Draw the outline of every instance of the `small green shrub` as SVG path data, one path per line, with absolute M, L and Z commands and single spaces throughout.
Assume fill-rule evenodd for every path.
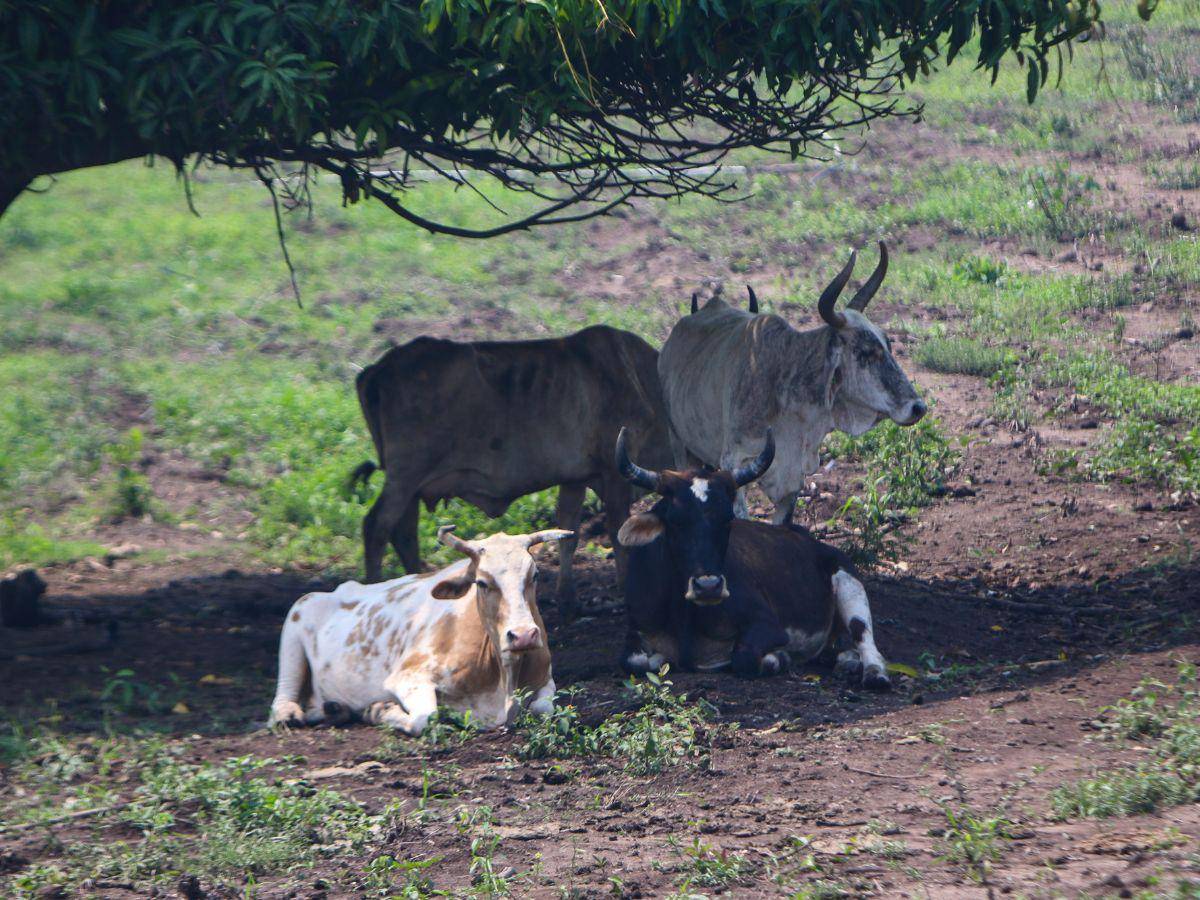
M 927 339 L 917 349 L 915 357 L 919 364 L 934 371 L 951 374 L 962 374 L 980 377 L 989 377 L 1016 361 L 1014 353 L 1002 348 L 992 347 L 970 338 L 943 337 Z
M 1004 842 L 1010 838 L 1013 826 L 1012 822 L 1004 816 L 996 813 L 987 814 L 965 807 L 955 807 L 944 803 L 942 810 L 947 824 L 941 840 L 942 858 L 964 865 L 969 875 L 977 881 L 985 881 L 992 862 L 1000 857 Z
M 672 683 L 665 678 L 668 669 L 665 665 L 658 674 L 648 673 L 643 682 L 631 676 L 625 688 L 636 708 L 615 714 L 593 728 L 584 725 L 574 704 L 574 691 L 561 694 L 553 714 L 543 717 L 528 712 L 519 721 L 518 726 L 524 738 L 516 753 L 521 759 L 605 756 L 623 760 L 626 771 L 637 775 L 654 774 L 667 767 L 708 755 L 706 742 L 708 723 L 714 711 L 705 701 L 692 704 L 671 691 Z
M 690 845 L 683 845 L 677 838 L 671 837 L 667 841 L 674 854 L 682 860 L 678 867 L 684 874 L 681 887 L 689 888 L 693 886 L 712 887 L 725 887 L 746 876 L 754 867 L 744 854 L 706 844 L 696 837 Z
M 1046 235 L 1056 240 L 1069 240 L 1086 236 L 1103 230 L 1103 221 L 1094 204 L 1094 193 L 1100 186 L 1089 176 L 1082 176 L 1072 172 L 1069 163 L 1059 162 L 1049 169 L 1039 167 L 1024 172 L 1024 185 L 1030 200 L 1044 215 Z
M 138 467 L 141 458 L 144 437 L 140 428 L 135 427 L 130 429 L 122 439 L 105 447 L 105 454 L 115 469 L 115 479 L 111 507 L 113 518 L 139 518 L 150 513 L 154 502 L 153 492 L 147 477 Z
M 969 282 L 990 285 L 998 284 L 1008 273 L 1008 264 L 1002 260 L 995 260 L 989 257 L 976 255 L 970 255 L 959 260 L 954 267 L 954 273 L 956 277 Z

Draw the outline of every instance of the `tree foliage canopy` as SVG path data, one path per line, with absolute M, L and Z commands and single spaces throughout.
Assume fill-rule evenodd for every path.
M 1100 20 L 1098 0 L 370 0 L 45 0 L 0 2 L 0 211 L 38 176 L 145 155 L 249 167 L 302 200 L 309 175 L 322 170 L 338 175 L 347 201 L 371 197 L 429 229 L 478 236 L 595 213 L 632 196 L 722 191 L 700 164 L 717 162 L 739 146 L 773 146 L 797 155 L 818 152 L 835 130 L 914 110 L 902 103 L 902 88 L 937 61 L 948 62 L 978 37 L 977 66 L 994 74 L 1007 56 L 1027 68 L 1030 100 L 1062 62 L 1063 46 Z M 404 201 L 414 166 L 454 176 L 457 169 L 480 170 L 546 199 L 538 214 L 480 233 L 422 220 Z

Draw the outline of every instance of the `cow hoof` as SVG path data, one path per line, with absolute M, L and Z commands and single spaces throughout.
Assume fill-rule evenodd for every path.
M 847 650 L 838 655 L 834 668 L 835 674 L 851 681 L 858 681 L 865 678 L 865 674 L 863 664 L 858 653 L 852 650 Z
M 890 691 L 892 684 L 885 670 L 877 666 L 871 666 L 866 669 L 863 675 L 862 684 L 863 688 L 871 691 L 882 692 Z
M 640 651 L 626 656 L 623 662 L 623 667 L 628 674 L 643 675 L 649 672 L 658 672 L 666 661 L 661 654 L 650 654 Z
M 769 676 L 785 673 L 790 669 L 790 658 L 786 651 L 779 651 L 766 654 L 762 659 L 760 668 L 762 675 Z
M 305 725 L 304 712 L 299 705 L 291 701 L 284 701 L 273 704 L 267 724 L 269 728 L 277 726 L 297 727 Z

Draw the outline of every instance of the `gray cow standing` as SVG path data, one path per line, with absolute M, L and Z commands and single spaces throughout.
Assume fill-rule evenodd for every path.
M 832 429 L 859 436 L 886 417 L 902 425 L 914 425 L 928 410 L 893 357 L 887 336 L 862 313 L 882 282 L 889 262 L 885 245 L 881 241 L 879 266 L 842 312 L 834 307 L 854 268 L 856 253 L 820 296 L 817 308 L 826 325 L 798 332 L 778 315 L 746 313 L 715 297 L 702 308 L 677 322 L 659 355 L 658 370 L 671 428 L 671 441 L 677 467 L 686 468 L 688 452 L 710 466 L 730 471 L 755 458 L 770 426 L 778 448 L 774 464 L 759 484 L 775 506 L 772 519 L 777 525 L 789 522 L 805 478 L 819 467 L 819 444 Z M 748 517 L 743 490 L 738 492 L 738 516 Z

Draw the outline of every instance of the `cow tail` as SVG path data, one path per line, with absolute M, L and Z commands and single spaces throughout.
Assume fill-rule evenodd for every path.
M 378 470 L 379 466 L 372 460 L 366 460 L 353 469 L 348 479 L 348 487 L 351 491 L 358 486 L 368 484 L 372 475 Z
M 350 482 L 352 486 L 360 482 L 365 484 L 377 469 L 386 468 L 380 414 L 381 401 L 377 375 L 378 364 L 363 369 L 356 377 L 356 388 L 362 413 L 375 448 L 378 464 L 368 460 L 358 466 L 351 475 Z

